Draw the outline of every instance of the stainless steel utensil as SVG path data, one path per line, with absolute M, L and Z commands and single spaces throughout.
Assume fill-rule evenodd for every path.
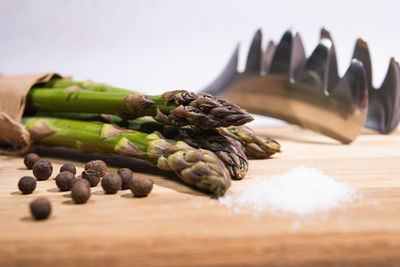
M 218 78 L 202 91 L 209 93 L 219 95 L 239 104 L 251 112 L 276 118 L 313 130 L 345 143 L 350 143 L 360 134 L 364 126 L 377 130 L 382 133 L 389 133 L 397 127 L 400 117 L 399 95 L 400 87 L 400 71 L 399 64 L 391 58 L 389 69 L 382 86 L 378 89 L 372 88 L 371 75 L 371 62 L 367 45 L 362 39 L 357 40 L 352 60 L 344 76 L 340 78 L 338 74 L 336 54 L 333 42 L 329 32 L 322 28 L 320 42 L 311 55 L 306 58 L 302 42 L 299 34 L 292 31 L 286 31 L 277 46 L 271 40 L 264 52 L 261 47 L 262 35 L 261 30 L 257 30 L 250 47 L 245 70 L 241 72 L 237 71 L 239 51 L 237 47 L 227 65 Z

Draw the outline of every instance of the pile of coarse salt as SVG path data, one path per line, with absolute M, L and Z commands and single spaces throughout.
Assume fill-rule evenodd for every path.
M 252 209 L 256 215 L 263 210 L 267 209 L 276 214 L 286 215 L 287 214 L 294 214 L 300 216 L 304 216 L 326 211 L 337 206 L 342 203 L 352 200 L 357 196 L 356 190 L 345 183 L 336 181 L 323 173 L 316 169 L 302 166 L 294 169 L 281 175 L 273 176 L 267 179 L 247 179 L 245 189 L 237 190 L 231 190 L 226 193 L 224 197 L 219 198 L 219 204 L 233 208 L 235 212 L 240 212 L 241 208 Z

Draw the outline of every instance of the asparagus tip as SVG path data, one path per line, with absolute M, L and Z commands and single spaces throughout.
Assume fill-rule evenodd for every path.
M 211 129 L 217 127 L 225 127 L 233 125 L 242 125 L 253 120 L 254 119 L 248 112 L 227 100 L 207 94 L 197 94 L 182 90 L 163 93 L 163 96 L 167 104 L 173 102 L 177 107 L 171 110 L 169 114 L 164 114 L 158 110 L 155 119 L 160 122 L 176 126 L 193 125 L 199 128 L 206 129 Z
M 171 170 L 175 171 L 184 181 L 204 191 L 209 192 L 218 197 L 224 194 L 227 189 L 230 185 L 230 176 L 228 171 L 216 155 L 208 150 L 198 149 L 192 149 L 190 150 L 185 150 L 179 151 L 167 157 L 160 157 L 157 166 L 162 169 Z

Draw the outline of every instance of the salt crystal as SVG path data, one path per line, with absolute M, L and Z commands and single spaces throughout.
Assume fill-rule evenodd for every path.
M 302 166 L 294 169 L 281 175 L 273 176 L 267 179 L 256 179 L 248 180 L 247 187 L 245 190 L 232 190 L 227 192 L 224 197 L 219 198 L 219 204 L 234 209 L 236 213 L 240 207 L 250 207 L 255 213 L 259 213 L 266 208 L 275 213 L 286 214 L 294 214 L 300 216 L 310 215 L 319 212 L 323 212 L 335 207 L 342 203 L 349 201 L 355 198 L 357 194 L 355 189 L 343 182 L 339 182 L 327 176 L 317 169 Z

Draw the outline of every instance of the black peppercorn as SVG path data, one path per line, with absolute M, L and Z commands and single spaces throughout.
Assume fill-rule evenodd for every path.
M 25 155 L 24 159 L 24 163 L 25 165 L 28 169 L 32 169 L 34 164 L 39 160 L 40 160 L 40 158 L 37 154 L 33 153 L 29 153 Z
M 60 169 L 60 172 L 66 171 L 70 172 L 75 175 L 76 173 L 76 169 L 74 165 L 70 163 L 68 163 L 64 164 Z
M 75 183 L 81 183 L 87 187 L 90 188 L 90 184 L 88 180 L 79 178 L 78 179 L 74 179 L 71 184 L 71 190 L 72 188 L 73 187 Z
M 101 185 L 104 190 L 107 194 L 114 194 L 120 189 L 122 184 L 122 180 L 120 176 L 118 174 L 114 173 L 111 173 L 104 176 L 101 182 Z
M 64 172 L 61 172 L 56 176 L 55 181 L 57 186 L 60 190 L 61 191 L 67 191 L 71 189 L 72 183 L 75 178 L 74 174 L 71 174 L 73 173 L 66 171 L 62 171 Z
M 101 178 L 100 172 L 97 171 L 92 169 L 87 169 L 82 172 L 82 178 L 87 180 L 90 184 L 91 187 L 93 187 L 97 185 L 100 182 Z
M 86 183 L 82 182 L 75 182 L 72 187 L 71 192 L 71 196 L 73 200 L 76 204 L 81 204 L 86 203 L 90 196 L 91 195 L 90 188 Z M 82 179 L 78 179 L 76 180 L 80 180 Z
M 153 187 L 153 183 L 152 179 L 145 177 L 135 177 L 129 182 L 130 188 L 135 197 L 145 197 L 151 192 Z
M 86 170 L 90 169 L 95 170 L 99 172 L 102 178 L 107 172 L 107 166 L 105 162 L 101 160 L 94 160 L 87 163 L 86 164 L 84 169 Z
M 118 176 L 119 174 L 122 180 L 122 184 L 121 188 L 124 189 L 128 189 L 130 188 L 129 183 L 131 180 L 133 176 L 133 172 L 130 169 L 126 168 L 122 168 L 118 170 Z
M 40 220 L 48 218 L 51 212 L 51 205 L 47 198 L 38 198 L 30 203 L 30 209 L 31 213 L 36 220 Z
M 47 160 L 41 160 L 43 159 L 39 160 L 33 165 L 33 173 L 35 177 L 39 180 L 46 180 L 51 176 L 53 169 L 51 162 L 50 162 Z
M 30 194 L 35 190 L 36 186 L 36 180 L 34 177 L 28 176 L 24 176 L 19 180 L 18 185 L 19 190 L 24 194 Z

